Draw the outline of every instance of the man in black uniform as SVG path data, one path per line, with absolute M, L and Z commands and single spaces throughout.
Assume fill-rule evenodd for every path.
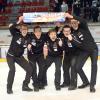
M 75 67 L 77 63 L 78 57 L 78 55 L 79 57 L 82 52 L 83 54 L 83 50 L 82 50 L 76 46 L 79 45 L 80 45 L 81 42 L 80 41 L 76 35 L 77 34 L 72 34 L 71 27 L 69 25 L 65 25 L 63 28 L 63 31 L 62 31 L 64 35 L 63 38 L 63 48 L 65 52 L 63 66 L 63 73 L 64 73 L 63 75 L 64 81 L 62 85 L 60 86 L 63 87 L 69 86 L 68 90 L 75 90 L 77 87 L 77 76 L 76 67 Z
M 64 41 L 65 43 L 64 44 L 66 44 L 65 48 L 66 48 L 66 49 L 64 53 L 66 53 L 64 54 L 64 61 L 63 61 L 63 83 L 61 84 L 61 86 L 63 88 L 66 87 L 70 85 L 70 73 L 69 73 L 70 67 L 71 65 L 70 64 L 72 63 L 70 62 L 73 54 L 72 54 L 72 51 L 75 51 L 73 50 L 73 46 L 71 45 L 71 47 L 70 47 L 70 43 L 65 39 L 65 41 Z M 63 35 L 64 32 L 63 32 L 64 30 L 62 31 L 62 29 L 64 29 L 62 24 L 61 24 L 61 22 L 56 22 L 55 24 L 56 24 L 55 30 L 56 30 L 57 33 L 57 36 L 58 38 L 63 38 L 64 35 Z M 71 49 L 71 53 L 69 49 Z M 67 28 L 68 26 L 65 26 Z M 69 46 L 68 45 L 69 44 Z M 66 42 L 65 41 L 66 41 Z
M 91 59 L 91 68 L 92 66 L 91 71 L 91 75 L 90 88 L 90 92 L 95 92 L 96 77 L 97 75 L 97 63 L 98 53 L 98 49 L 96 44 L 90 32 L 87 24 L 85 20 L 78 17 L 73 16 L 67 13 L 66 12 L 66 17 L 70 19 L 71 21 L 71 25 L 73 29 L 73 33 L 77 35 L 81 43 L 77 45 L 78 47 L 84 51 L 84 54 L 83 52 L 79 54 L 81 55 L 78 56 L 78 60 L 76 64 L 76 70 L 77 72 L 80 76 L 83 82 L 84 83 L 80 86 L 79 87 L 79 88 L 83 88 L 89 85 L 88 79 L 87 78 L 83 70 L 82 69 L 82 68 L 88 57 L 92 58 Z
M 23 57 L 24 49 L 27 48 L 28 42 L 28 36 L 27 32 L 28 34 L 28 29 L 27 25 L 23 24 L 20 26 L 20 30 L 15 27 L 19 24 L 20 24 L 20 23 L 23 19 L 22 15 L 20 18 L 19 16 L 19 21 L 15 24 L 10 24 L 9 27 L 10 32 L 13 37 L 11 43 L 10 47 L 7 54 L 7 62 L 10 69 L 9 72 L 7 82 L 7 92 L 8 94 L 12 94 L 13 93 L 12 88 L 13 83 L 15 74 L 15 62 L 21 66 L 26 72 L 25 80 L 23 82 L 22 90 L 25 91 L 32 91 L 32 89 L 28 87 L 28 83 L 30 82 L 30 79 L 32 71 L 31 67 L 26 59 Z
M 32 77 L 34 89 L 34 91 L 39 91 L 39 89 L 44 89 L 44 85 L 42 83 L 42 77 L 43 69 L 45 65 L 43 53 L 43 48 L 46 38 L 47 38 L 45 34 L 42 33 L 41 28 L 40 26 L 35 26 L 33 30 L 35 32 L 30 35 L 31 40 L 30 47 L 29 46 L 30 50 L 28 52 L 28 56 L 29 62 L 33 69 L 32 68 L 33 73 L 32 71 Z M 36 62 L 38 64 L 39 70 L 38 75 L 37 73 L 37 69 Z
M 47 41 L 48 53 L 46 59 L 46 66 L 43 73 L 43 79 L 45 79 L 46 74 L 47 70 L 51 65 L 54 61 L 56 69 L 55 72 L 55 82 L 54 80 L 56 90 L 60 90 L 61 89 L 60 84 L 61 76 L 61 72 L 62 58 L 63 51 L 62 47 L 62 43 L 60 39 L 57 39 L 57 34 L 55 30 L 53 29 L 54 30 L 50 30 L 48 33 L 49 37 Z M 44 56 L 45 54 L 47 52 L 44 52 Z
M 64 80 L 62 85 L 61 86 L 62 88 L 65 87 L 72 85 L 75 85 L 73 86 L 77 87 L 77 75 L 75 71 L 74 72 L 75 68 L 75 63 L 77 59 L 77 55 L 79 51 L 79 50 L 72 41 L 71 43 L 69 39 L 70 37 L 68 36 L 72 35 L 70 26 L 69 25 L 65 25 L 62 30 L 63 36 L 62 35 L 63 43 L 63 48 L 65 53 L 64 54 L 63 69 L 63 78 Z M 76 39 L 76 42 L 79 42 L 75 37 L 74 42 Z M 74 79 L 72 79 L 73 77 L 74 75 Z

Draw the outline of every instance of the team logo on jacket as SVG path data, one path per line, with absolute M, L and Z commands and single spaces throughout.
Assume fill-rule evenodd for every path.
M 78 34 L 78 37 L 81 39 L 79 40 L 84 40 L 83 35 L 80 31 Z
M 33 46 L 36 46 L 36 41 L 33 39 L 31 43 Z
M 54 42 L 53 49 L 54 51 L 58 51 L 57 46 L 56 42 L 55 44 Z
M 20 38 L 16 41 L 20 46 L 21 42 L 21 38 Z
M 25 40 L 23 47 L 26 48 L 27 46 L 27 41 Z
M 72 47 L 72 46 L 71 42 L 68 42 L 68 47 Z

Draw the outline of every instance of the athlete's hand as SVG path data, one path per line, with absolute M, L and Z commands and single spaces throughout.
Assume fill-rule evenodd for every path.
M 71 15 L 72 14 L 67 13 L 65 13 L 65 17 L 70 19 L 74 17 Z
M 44 58 L 45 60 L 48 55 L 48 47 L 46 43 L 43 48 L 43 52 Z
M 73 37 L 72 39 L 72 35 L 69 35 L 67 36 L 69 41 L 72 41 Z
M 61 32 L 62 31 L 62 27 L 61 26 L 58 30 L 58 32 Z
M 61 38 L 58 43 L 61 48 L 63 44 Z
M 23 16 L 20 16 L 17 23 L 18 24 L 22 22 L 24 18 Z
M 13 23 L 9 24 L 9 28 L 14 24 L 11 24 Z
M 30 44 L 29 43 L 27 47 L 30 52 L 32 45 Z

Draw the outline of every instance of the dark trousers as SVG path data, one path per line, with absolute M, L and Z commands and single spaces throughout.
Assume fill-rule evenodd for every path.
M 32 69 L 32 76 L 33 84 L 35 87 L 41 85 L 42 85 L 42 78 L 44 66 L 45 66 L 44 57 L 42 54 L 37 54 L 35 55 L 35 54 L 30 57 L 28 57 L 30 65 L 31 65 Z M 37 68 L 36 64 L 37 62 L 39 69 L 38 67 L 39 71 L 37 74 Z
M 70 81 L 70 85 L 73 86 L 77 87 L 77 76 L 76 67 L 77 59 L 77 55 L 75 54 L 73 54 L 71 61 L 71 71 L 70 69 L 71 74 L 70 72 L 71 77 Z
M 74 53 L 69 53 L 71 52 L 67 53 L 66 53 L 64 57 L 63 66 L 63 76 L 64 82 L 62 82 L 68 86 L 71 85 L 73 86 L 73 84 L 76 88 L 77 84 L 77 75 L 75 66 L 77 58 L 77 55 Z
M 93 22 L 98 22 L 98 16 L 93 16 Z
M 78 73 L 81 78 L 83 82 L 83 83 L 87 83 L 88 81 L 88 80 L 82 68 L 83 68 L 83 67 L 85 63 L 89 56 L 91 59 L 91 75 L 90 86 L 94 86 L 96 84 L 97 70 L 97 65 L 98 53 L 98 49 L 93 49 L 95 50 L 91 52 L 87 52 L 85 51 L 81 53 L 80 54 L 77 59 L 76 68 L 77 73 Z
M 24 79 L 23 84 L 29 85 L 27 84 L 30 82 L 30 78 L 32 73 L 32 69 L 28 62 L 23 56 L 19 57 L 17 57 L 11 56 L 7 54 L 7 62 L 10 70 L 9 71 L 7 81 L 7 88 L 12 89 L 12 87 L 15 75 L 15 62 L 21 66 L 26 72 L 25 81 Z
M 46 74 L 48 69 L 54 61 L 55 65 L 55 81 L 54 79 L 55 86 L 60 86 L 61 76 L 61 69 L 62 61 L 62 57 L 61 56 L 55 57 L 48 56 L 46 59 L 46 65 L 43 72 L 43 79 L 42 77 L 44 83 L 47 79 L 46 80 L 47 75 Z
M 63 69 L 63 81 L 64 79 L 63 84 L 70 85 L 70 71 L 71 63 L 72 55 L 69 53 L 65 53 L 63 63 L 63 67 L 62 65 Z

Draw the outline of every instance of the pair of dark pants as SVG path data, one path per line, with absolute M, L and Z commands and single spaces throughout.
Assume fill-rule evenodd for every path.
M 77 87 L 77 75 L 75 66 L 77 59 L 77 53 L 76 52 L 78 51 L 73 52 L 75 53 L 70 52 L 65 54 L 63 64 L 63 69 L 64 75 L 63 73 L 64 82 L 62 82 L 68 86 L 71 85 Z
M 32 69 L 28 62 L 23 56 L 19 57 L 17 57 L 11 56 L 7 54 L 7 62 L 10 70 L 9 71 L 7 81 L 7 87 L 8 89 L 12 89 L 13 81 L 14 81 L 15 71 L 15 62 L 21 66 L 26 72 L 25 81 L 24 79 L 23 84 L 29 85 L 27 84 L 30 82 L 30 78 L 32 73 Z
M 34 87 L 36 87 L 40 85 L 41 84 L 42 86 L 42 80 L 43 70 L 45 65 L 44 56 L 41 54 L 35 54 L 37 55 L 34 54 L 30 57 L 28 57 L 30 65 L 31 65 L 32 69 L 32 78 Z M 37 69 L 36 62 L 38 64 L 39 70 L 38 75 L 37 73 Z
M 85 51 L 81 53 L 80 54 L 77 59 L 76 68 L 77 73 L 78 73 L 81 78 L 83 82 L 83 83 L 87 83 L 88 81 L 88 80 L 82 68 L 83 67 L 85 63 L 89 56 L 91 59 L 91 75 L 90 86 L 94 86 L 96 84 L 97 70 L 97 65 L 98 53 L 98 49 L 95 49 L 91 52 L 87 52 Z
M 54 79 L 55 86 L 60 86 L 61 76 L 61 69 L 62 61 L 62 57 L 61 56 L 55 57 L 48 56 L 46 59 L 45 62 L 46 60 L 45 64 L 46 62 L 46 65 L 43 72 L 43 78 L 41 79 L 46 80 L 48 80 L 44 78 L 46 78 L 46 74 L 48 69 L 54 61 L 55 65 L 55 81 Z
M 63 66 L 63 81 L 64 79 L 63 84 L 66 84 L 68 87 L 70 84 L 70 72 L 71 64 L 72 54 L 70 53 L 65 53 L 64 57 Z
M 77 76 L 76 67 L 77 59 L 77 55 L 74 55 L 74 53 L 70 62 L 71 64 L 70 76 L 71 74 L 70 85 L 72 86 L 77 87 Z
M 82 51 L 84 50 L 79 50 L 78 54 L 73 57 L 71 63 L 71 86 L 73 86 L 77 87 L 77 72 L 79 74 L 81 78 L 83 82 L 84 83 L 88 83 L 88 80 L 82 68 L 84 65 L 84 64 L 86 61 L 88 57 L 88 52 Z M 80 75 L 80 74 L 81 74 L 82 75 Z

